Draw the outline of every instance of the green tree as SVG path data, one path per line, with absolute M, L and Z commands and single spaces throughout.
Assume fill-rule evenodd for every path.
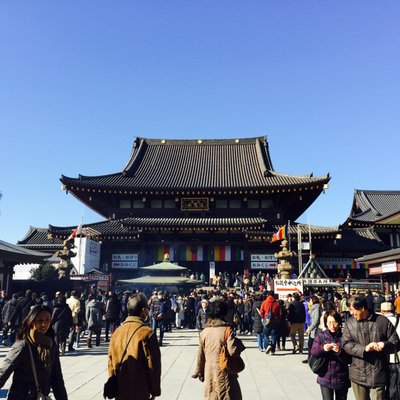
M 58 279 L 58 273 L 56 269 L 52 264 L 47 262 L 47 263 L 41 265 L 37 268 L 32 268 L 30 271 L 31 275 L 31 279 L 35 281 L 42 282 L 48 280 L 53 280 Z

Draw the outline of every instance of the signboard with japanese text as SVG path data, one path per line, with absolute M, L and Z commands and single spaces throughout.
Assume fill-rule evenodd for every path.
M 308 285 L 321 286 L 332 283 L 332 279 L 324 278 L 317 278 L 315 279 L 303 279 L 303 285 L 307 286 Z
M 139 255 L 136 253 L 132 253 L 130 254 L 112 254 L 112 260 L 111 267 L 114 268 L 125 269 L 129 269 L 138 268 L 138 261 Z
M 301 279 L 274 279 L 274 292 L 279 295 L 279 299 L 285 300 L 286 299 L 288 294 L 291 294 L 296 292 L 300 294 L 303 293 L 303 280 Z
M 112 254 L 112 261 L 138 261 L 138 255 L 137 253 L 134 253 L 130 254 Z
M 252 269 L 277 269 L 278 267 L 278 262 L 274 255 L 270 254 L 251 254 L 250 259 L 251 260 L 250 267 Z

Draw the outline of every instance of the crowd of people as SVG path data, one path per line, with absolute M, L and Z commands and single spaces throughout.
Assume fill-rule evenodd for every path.
M 155 289 L 148 297 L 136 291 L 110 292 L 93 291 L 79 294 L 74 291 L 67 293 L 56 292 L 51 300 L 45 293 L 39 295 L 29 290 L 23 294 L 13 294 L 9 299 L 4 292 L 0 293 L 0 303 L 2 319 L 2 345 L 12 347 L 0 367 L 0 387 L 14 371 L 14 378 L 8 398 L 27 398 L 37 390 L 30 364 L 32 360 L 36 366 L 40 390 L 46 394 L 52 389 L 57 400 L 67 398 L 63 382 L 59 357 L 83 345 L 90 349 L 94 345 L 99 346 L 102 338 L 109 343 L 109 372 L 111 376 L 121 366 L 121 379 L 132 379 L 143 366 L 148 383 L 143 393 L 143 399 L 154 398 L 160 394 L 161 357 L 159 347 L 164 345 L 164 337 L 167 332 L 186 328 L 198 330 L 200 335 L 198 363 L 193 377 L 205 382 L 205 399 L 241 399 L 240 389 L 236 374 L 220 371 L 222 375 L 215 374 L 219 351 L 225 342 L 232 356 L 240 354 L 244 347 L 238 338 L 242 335 L 255 337 L 258 350 L 272 357 L 277 352 L 303 354 L 307 348 L 307 358 L 302 361 L 307 364 L 316 359 L 326 358 L 325 370 L 318 373 L 317 383 L 321 386 L 322 399 L 346 399 L 351 384 L 357 400 L 384 399 L 390 363 L 395 363 L 394 354 L 400 350 L 399 338 L 400 300 L 400 292 L 395 296 L 368 291 L 365 295 L 341 293 L 331 290 L 289 294 L 285 300 L 278 300 L 272 290 L 254 291 L 251 282 L 239 277 L 231 289 L 218 282 L 211 290 L 194 290 L 186 294 L 173 294 Z M 288 338 L 293 342 L 290 350 L 286 348 Z M 268 277 L 264 276 L 264 284 L 268 285 Z M 131 335 L 131 345 L 125 345 Z M 20 397 L 21 390 L 28 396 Z

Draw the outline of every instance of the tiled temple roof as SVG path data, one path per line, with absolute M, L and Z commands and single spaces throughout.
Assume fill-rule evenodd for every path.
M 185 218 L 128 218 L 117 220 L 109 220 L 83 225 L 82 231 L 84 236 L 90 236 L 96 239 L 100 239 L 105 237 L 112 238 L 135 238 L 137 234 L 147 230 L 161 229 L 162 230 L 173 230 L 177 231 L 187 229 L 222 230 L 228 229 L 240 231 L 251 228 L 257 229 L 261 229 L 266 225 L 267 220 L 258 217 L 244 218 L 213 218 L 191 217 Z M 74 230 L 77 226 L 61 227 L 50 225 L 48 228 L 30 228 L 24 239 L 18 242 L 20 247 L 46 249 L 50 251 L 54 251 L 62 248 L 62 243 Z
M 377 223 L 386 218 L 400 213 L 400 191 L 390 191 L 368 190 L 355 190 L 352 208 L 350 215 L 348 218 L 347 222 L 357 227 L 358 224 L 368 226 Z
M 60 239 L 50 237 L 48 228 L 40 228 L 31 226 L 23 239 L 17 242 L 18 246 L 26 248 L 53 252 L 62 249 L 62 240 Z
M 229 218 L 190 217 L 174 217 L 172 218 L 127 218 L 121 221 L 125 227 L 134 227 L 146 229 L 147 228 L 170 228 L 181 229 L 187 228 L 191 229 L 202 228 L 213 229 L 217 228 L 228 229 L 236 228 L 243 229 L 249 227 L 262 227 L 268 222 L 263 218 L 254 217 L 244 218 L 239 218 L 235 217 Z
M 51 254 L 44 253 L 32 250 L 25 248 L 0 240 L 0 259 L 4 261 L 18 263 L 40 263 L 51 256 Z
M 81 175 L 77 178 L 62 176 L 61 181 L 67 190 L 73 191 L 83 189 L 87 190 L 114 191 L 146 191 L 150 190 L 169 191 L 176 189 L 183 190 L 213 190 L 236 189 L 240 190 L 253 189 L 299 188 L 307 186 L 312 190 L 318 188 L 322 191 L 323 185 L 329 181 L 330 175 L 315 177 L 310 174 L 305 176 L 289 175 L 276 172 L 273 168 L 270 158 L 266 137 L 257 137 L 244 139 L 198 140 L 162 140 L 139 138 L 135 140 L 131 156 L 122 172 L 100 176 L 85 176 Z

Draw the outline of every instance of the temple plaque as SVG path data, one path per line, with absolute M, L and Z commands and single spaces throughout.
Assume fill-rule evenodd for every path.
M 207 198 L 182 198 L 181 201 L 181 211 L 209 211 L 209 199 Z

